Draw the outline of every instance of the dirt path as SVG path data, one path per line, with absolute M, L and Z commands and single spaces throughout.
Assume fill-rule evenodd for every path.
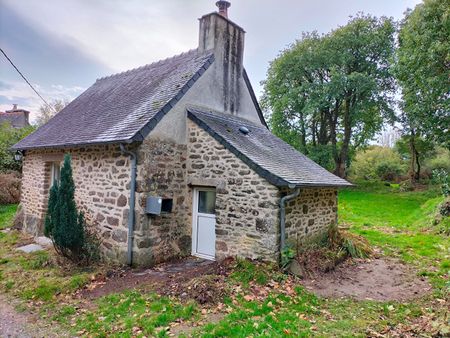
M 18 313 L 14 308 L 14 302 L 8 299 L 4 296 L 0 294 L 0 337 L 5 338 L 13 337 L 24 338 L 56 337 L 61 337 L 61 334 L 57 334 L 50 328 L 39 327 L 36 322 L 37 318 L 33 315 L 26 313 Z
M 425 278 L 420 278 L 412 268 L 393 259 L 381 258 L 376 259 L 364 260 L 350 260 L 340 265 L 333 271 L 316 276 L 312 279 L 306 279 L 302 283 L 307 289 L 321 296 L 338 298 L 343 297 L 350 297 L 359 300 L 398 301 L 406 301 L 423 296 L 431 292 L 432 288 Z
M 150 269 L 142 270 L 129 270 L 119 271 L 108 277 L 101 278 L 86 286 L 87 287 L 79 292 L 81 298 L 91 300 L 113 293 L 139 288 L 155 291 L 165 291 L 164 294 L 173 286 L 186 283 L 199 276 L 211 274 L 216 274 L 220 268 L 218 263 L 214 262 L 191 257 L 178 261 L 161 264 Z

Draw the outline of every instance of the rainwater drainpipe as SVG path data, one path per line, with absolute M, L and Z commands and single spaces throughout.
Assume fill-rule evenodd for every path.
M 280 253 L 282 253 L 286 245 L 285 242 L 285 221 L 286 213 L 285 206 L 286 208 L 286 203 L 300 195 L 300 188 L 296 188 L 296 189 L 292 194 L 288 195 L 285 196 L 280 199 Z
M 137 161 L 137 157 L 136 153 L 125 149 L 125 146 L 122 144 L 120 144 L 120 148 L 123 155 L 129 155 L 131 160 L 130 195 L 130 203 L 129 201 L 130 208 L 128 218 L 128 234 L 127 239 L 128 237 L 127 258 L 127 265 L 131 266 L 133 258 L 133 242 L 134 234 L 135 212 L 135 199 L 136 177 Z

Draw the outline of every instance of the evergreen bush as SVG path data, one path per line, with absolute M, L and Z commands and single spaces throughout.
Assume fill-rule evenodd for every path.
M 70 155 L 66 155 L 64 159 L 64 163 L 61 169 L 60 182 L 54 182 L 50 192 L 48 203 L 48 209 L 45 221 L 45 235 L 51 239 L 57 252 L 61 255 L 77 263 L 88 263 L 98 256 L 98 249 L 99 245 L 98 240 L 95 234 L 87 231 L 83 213 L 78 212 L 74 198 L 75 186 L 73 181 Z

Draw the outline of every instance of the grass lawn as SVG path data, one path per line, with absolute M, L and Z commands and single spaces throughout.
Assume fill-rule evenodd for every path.
M 339 195 L 339 212 L 340 222 L 350 225 L 352 231 L 365 237 L 374 245 L 382 248 L 385 254 L 398 257 L 404 261 L 415 265 L 425 273 L 433 277 L 437 274 L 438 278 L 432 278 L 433 282 L 442 284 L 446 281 L 439 277 L 447 273 L 450 268 L 450 239 L 437 231 L 443 226 L 448 227 L 448 218 L 439 226 L 433 225 L 433 221 L 436 211 L 436 207 L 443 201 L 443 197 L 438 195 L 437 191 L 411 192 L 401 192 L 385 187 L 384 189 L 374 192 L 370 192 L 353 189 L 343 190 Z
M 450 269 L 448 236 L 439 233 L 432 223 L 436 206 L 443 200 L 434 191 L 401 193 L 388 187 L 380 187 L 371 191 L 365 189 L 350 189 L 339 192 L 339 212 L 340 222 L 347 225 L 351 231 L 364 236 L 387 255 L 396 257 L 416 267 L 421 275 L 428 276 L 434 288 L 433 294 L 417 300 L 403 303 L 396 302 L 357 301 L 349 299 L 324 299 L 305 291 L 297 280 L 290 278 L 265 266 L 255 265 L 247 261 L 239 261 L 234 271 L 225 281 L 230 292 L 218 305 L 204 307 L 192 301 L 182 301 L 174 297 L 161 296 L 153 292 L 128 291 L 106 296 L 91 302 L 74 296 L 74 292 L 88 283 L 103 268 L 97 267 L 88 270 L 63 267 L 56 264 L 51 252 L 42 252 L 29 255 L 12 250 L 16 245 L 24 240 L 24 236 L 14 231 L 0 234 L 0 292 L 22 300 L 22 309 L 39 313 L 42 319 L 50 322 L 72 335 L 96 337 L 121 337 L 168 336 L 173 328 L 187 326 L 190 330 L 179 329 L 180 336 L 210 337 L 245 337 L 249 336 L 268 337 L 292 336 L 297 337 L 365 337 L 369 335 L 383 334 L 389 329 L 401 326 L 412 326 L 419 321 L 427 321 L 426 330 L 440 330 L 445 333 L 448 318 L 445 310 L 449 304 L 449 290 L 448 273 Z M 6 228 L 13 217 L 15 206 L 0 207 L 0 228 Z
M 0 230 L 10 226 L 12 222 L 17 209 L 17 205 L 12 204 L 14 205 L 0 205 Z

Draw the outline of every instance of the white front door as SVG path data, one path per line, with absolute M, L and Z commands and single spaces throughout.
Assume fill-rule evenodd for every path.
M 193 209 L 193 221 L 192 244 L 192 254 L 202 258 L 214 260 L 215 258 L 215 226 L 216 222 L 215 211 L 215 200 L 216 194 L 215 189 L 207 188 L 194 188 Z

